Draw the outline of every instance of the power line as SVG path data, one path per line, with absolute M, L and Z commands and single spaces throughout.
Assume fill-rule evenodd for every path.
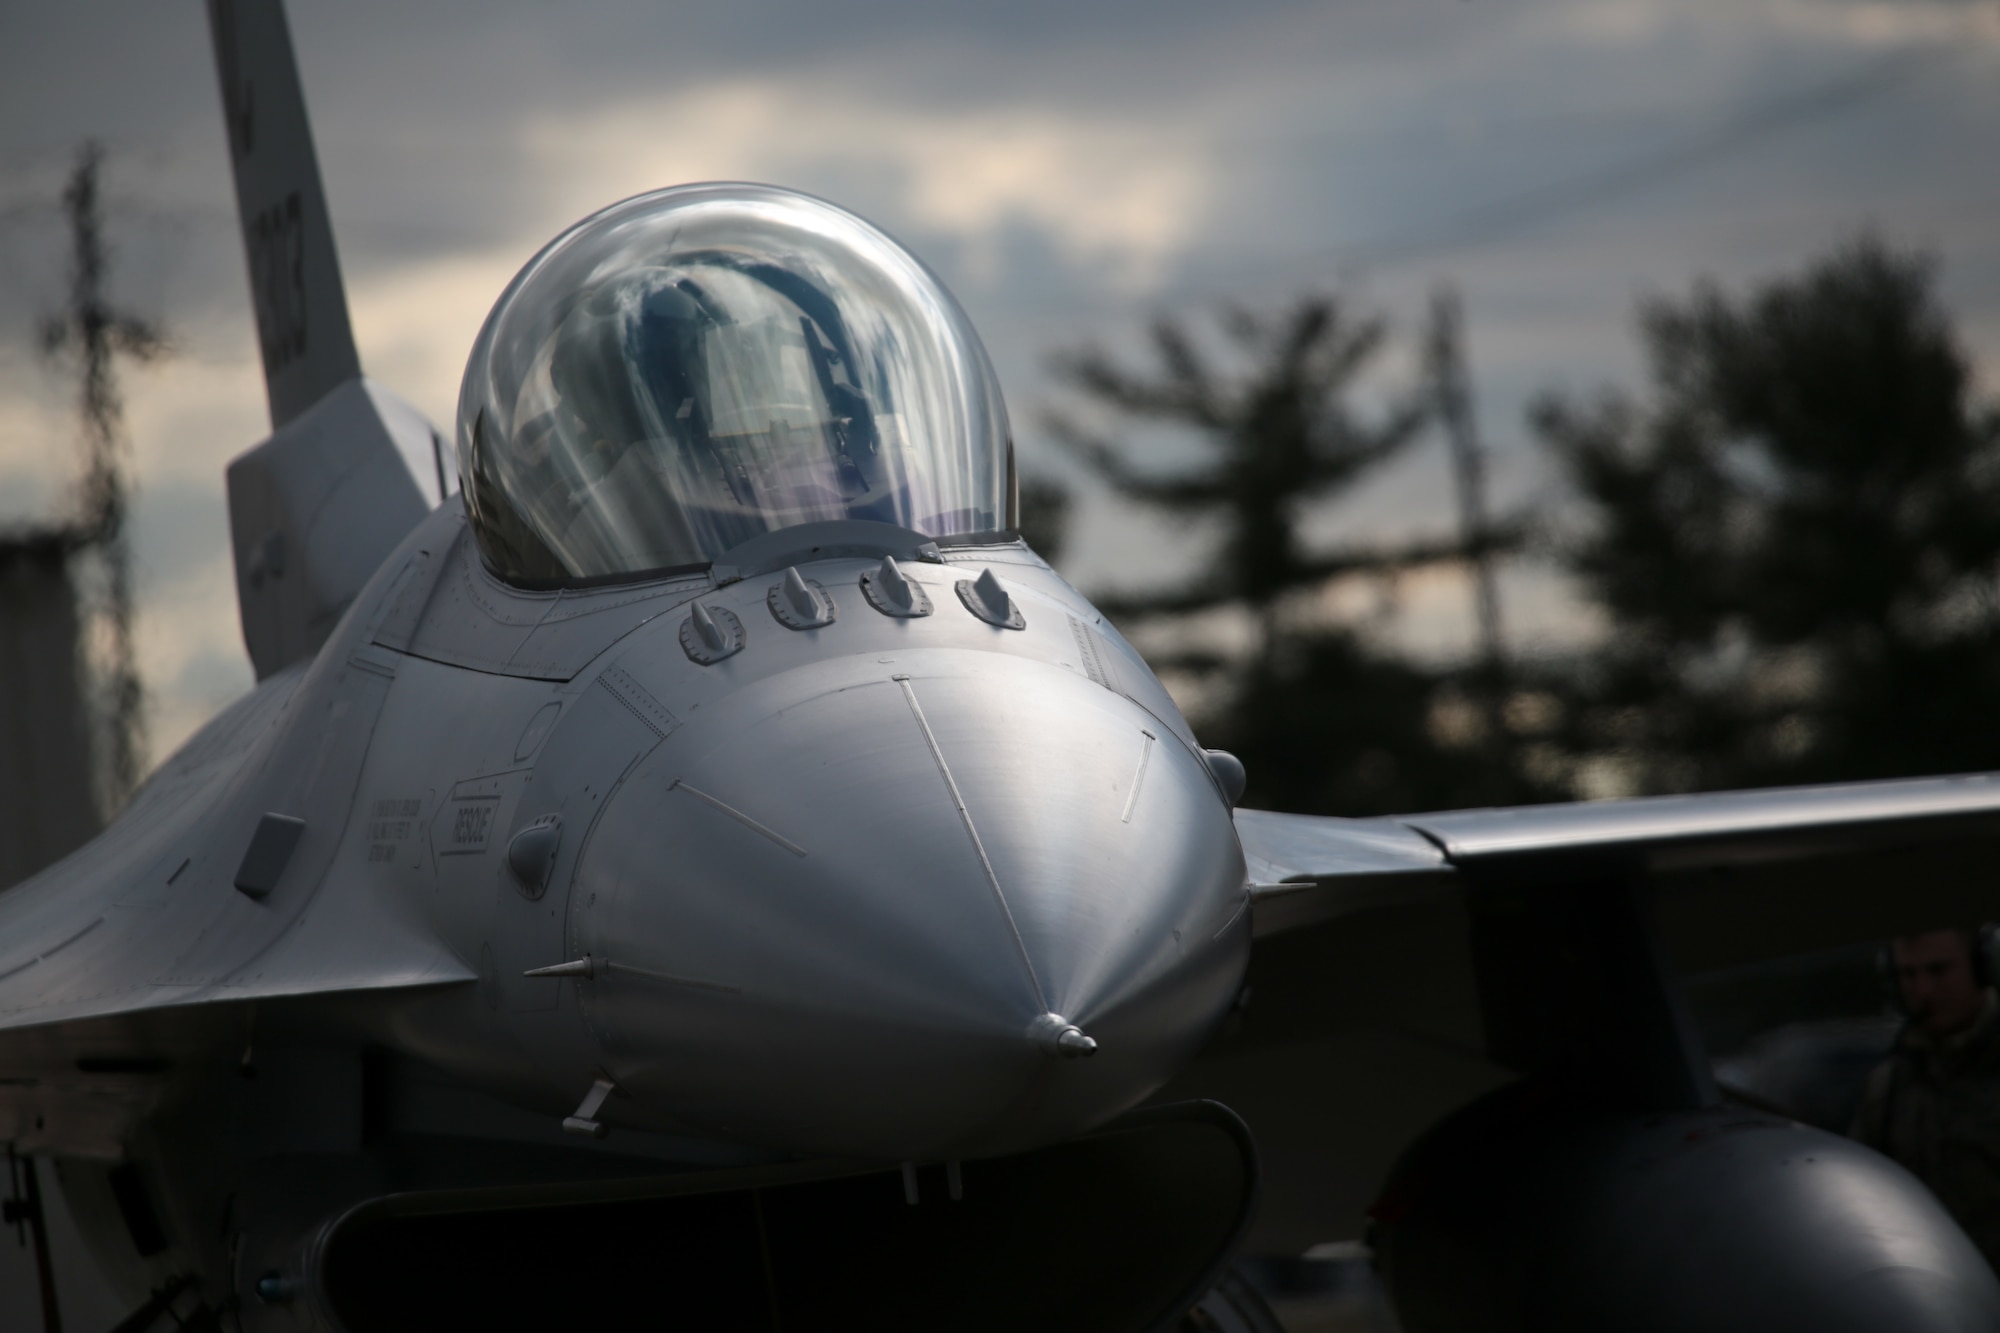
M 1088 306 L 1074 300 L 1014 307 L 1024 313 L 1073 315 L 1087 309 L 1105 316 L 1163 304 L 1227 296 L 1222 284 L 1310 266 L 1332 267 L 1341 278 L 1461 252 L 1515 236 L 1556 219 L 1684 175 L 1784 131 L 1825 117 L 1899 86 L 1957 54 L 1949 48 L 1927 47 L 1893 53 L 1791 94 L 1753 105 L 1690 137 L 1589 170 L 1567 180 L 1542 185 L 1478 205 L 1427 228 L 1399 229 L 1395 235 L 1319 247 L 1276 259 L 1242 264 L 1178 288 L 1169 287 L 1141 299 L 1120 299 Z
M 1433 231 L 1333 248 L 1319 253 L 1359 269 L 1375 268 L 1473 248 L 1554 219 L 1650 187 L 1738 151 L 1776 133 L 1841 110 L 1905 82 L 1937 61 L 1944 52 L 1929 48 L 1893 54 L 1798 93 L 1751 108 L 1700 135 L 1587 172 L 1571 179 L 1496 201 L 1451 220 Z

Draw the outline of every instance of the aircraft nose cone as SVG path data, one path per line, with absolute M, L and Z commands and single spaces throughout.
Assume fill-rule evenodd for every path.
M 622 786 L 589 838 L 571 900 L 574 943 L 595 960 L 593 979 L 579 984 L 605 1067 L 636 1106 L 677 1126 L 800 1150 L 919 1160 L 1000 1152 L 1077 1133 L 1141 1099 L 1182 1064 L 1235 995 L 1248 953 L 1243 864 L 1227 811 L 1198 757 L 1137 705 L 1057 667 L 989 654 L 942 654 L 893 666 L 819 664 L 750 687 L 669 739 Z

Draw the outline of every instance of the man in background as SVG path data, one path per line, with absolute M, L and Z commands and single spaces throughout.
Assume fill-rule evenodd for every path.
M 2000 999 L 1996 999 L 1989 970 L 1987 933 L 1945 929 L 1895 939 L 1888 951 L 1892 982 L 1907 1020 L 1888 1058 L 1871 1073 L 1856 1118 L 1852 1136 L 1903 1164 L 1935 1193 L 1996 1269 L 2000 1269 Z

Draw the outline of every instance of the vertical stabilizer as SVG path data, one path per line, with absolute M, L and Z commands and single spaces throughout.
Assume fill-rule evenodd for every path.
M 400 540 L 450 490 L 442 442 L 415 409 L 361 375 L 282 0 L 207 0 L 273 426 L 273 435 L 231 462 L 227 474 L 232 541 L 245 642 L 259 679 L 317 651 L 342 612 Z
M 360 375 L 330 224 L 282 0 L 207 0 L 272 422 L 280 428 L 344 383 Z

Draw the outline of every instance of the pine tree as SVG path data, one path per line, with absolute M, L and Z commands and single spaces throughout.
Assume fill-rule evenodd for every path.
M 1456 540 L 1314 549 L 1300 531 L 1314 504 L 1334 498 L 1411 445 L 1432 416 L 1428 386 L 1413 386 L 1370 415 L 1351 402 L 1387 341 L 1380 319 L 1354 317 L 1333 298 L 1314 296 L 1270 317 L 1235 308 L 1221 317 L 1230 355 L 1220 361 L 1179 322 L 1163 318 L 1151 329 L 1155 369 L 1131 371 L 1098 349 L 1057 360 L 1057 374 L 1121 431 L 1140 423 L 1177 429 L 1198 441 L 1201 457 L 1192 466 L 1163 467 L 1148 458 L 1145 438 L 1090 431 L 1065 414 L 1049 422 L 1056 439 L 1126 498 L 1218 532 L 1217 550 L 1202 572 L 1184 586 L 1137 594 L 1099 596 L 1098 605 L 1124 627 L 1234 605 L 1250 612 L 1258 631 L 1247 656 L 1180 634 L 1180 647 L 1151 655 L 1155 669 L 1206 678 L 1193 720 L 1205 743 L 1236 752 L 1250 774 L 1246 803 L 1274 808 L 1354 815 L 1547 795 L 1519 778 L 1507 757 L 1438 733 L 1437 712 L 1463 694 L 1453 673 L 1433 671 L 1385 652 L 1349 628 L 1320 623 L 1309 612 L 1310 595 L 1341 576 L 1389 577 L 1419 565 L 1466 559 L 1465 544 Z M 1516 538 L 1505 530 L 1487 539 L 1503 546 Z
M 1706 283 L 1684 302 L 1654 302 L 1641 315 L 1653 389 L 1645 404 L 1614 393 L 1587 405 L 1549 397 L 1537 406 L 1533 420 L 1588 512 L 1582 532 L 1565 548 L 1566 563 L 1607 617 L 1611 631 L 1570 697 L 1569 739 L 1581 757 L 1610 761 L 1633 790 L 1664 791 L 2000 768 L 2000 410 L 1974 401 L 1971 367 L 1934 295 L 1930 262 L 1864 237 L 1804 271 L 1737 299 Z

